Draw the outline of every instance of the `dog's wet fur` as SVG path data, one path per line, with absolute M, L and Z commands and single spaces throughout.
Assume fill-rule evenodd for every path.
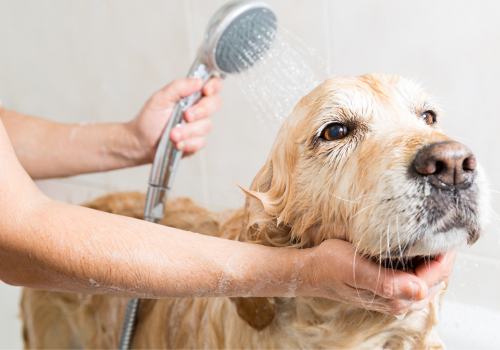
M 328 238 L 336 238 L 351 241 L 356 252 L 387 266 L 407 269 L 419 259 L 429 259 L 463 244 L 474 244 L 484 231 L 488 209 L 487 186 L 480 166 L 468 169 L 467 184 L 452 188 L 415 170 L 414 162 L 420 151 L 433 144 L 452 141 L 438 126 L 443 112 L 419 86 L 404 78 L 377 74 L 356 77 L 340 77 L 327 80 L 302 99 L 280 129 L 267 162 L 257 175 L 249 189 L 243 189 L 247 197 L 244 209 L 215 215 L 185 199 L 170 201 L 161 224 L 209 235 L 272 246 L 304 248 L 316 246 Z M 437 298 L 422 311 L 410 312 L 402 322 L 392 316 L 321 298 L 173 298 L 143 301 L 133 348 L 298 348 L 431 349 L 444 347 L 435 333 Z M 25 289 L 21 300 L 26 348 L 116 348 L 127 299 L 118 297 L 45 292 Z M 91 208 L 141 219 L 145 196 L 137 193 L 117 193 L 100 198 L 86 205 Z M 434 118 L 430 124 L 425 116 Z

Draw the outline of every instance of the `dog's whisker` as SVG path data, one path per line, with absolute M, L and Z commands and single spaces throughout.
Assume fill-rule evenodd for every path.
M 390 219 L 389 221 L 386 234 L 387 238 L 387 252 L 389 256 L 389 260 L 391 268 L 393 274 L 394 276 L 394 271 L 393 262 L 391 257 L 390 240 L 389 236 L 390 230 Z
M 365 305 L 361 296 L 357 285 L 356 276 L 356 272 L 355 268 L 356 264 L 356 255 L 360 244 L 363 238 L 367 231 L 365 231 L 361 237 L 357 245 L 354 253 L 353 270 L 353 275 L 355 286 L 356 291 L 358 295 L 358 297 L 364 308 L 367 309 L 366 305 Z
M 383 236 L 379 235 L 380 248 L 379 249 L 379 267 L 377 279 L 376 285 L 378 286 L 378 284 L 380 280 L 380 276 L 382 265 L 382 237 Z M 373 297 L 369 304 L 370 305 L 372 306 L 376 296 L 376 292 L 375 294 L 374 292 Z
M 372 205 L 370 205 L 364 208 L 359 211 L 353 216 L 351 217 L 354 218 L 359 214 L 365 210 L 370 208 L 380 203 L 378 203 L 378 202 Z
M 402 266 L 403 271 L 406 271 L 405 266 L 403 259 L 403 255 L 402 253 L 400 240 L 399 229 L 398 218 L 398 214 L 396 217 L 396 229 L 398 241 L 398 245 L 400 254 L 400 258 Z

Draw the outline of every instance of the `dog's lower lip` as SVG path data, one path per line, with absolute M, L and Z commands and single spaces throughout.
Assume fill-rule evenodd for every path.
M 390 258 L 383 259 L 380 261 L 378 257 L 372 257 L 376 262 L 385 267 L 400 270 L 407 271 L 416 269 L 419 266 L 423 264 L 428 264 L 432 261 L 436 261 L 440 263 L 445 261 L 449 251 L 437 254 L 427 255 L 403 256 L 403 260 L 397 255 Z

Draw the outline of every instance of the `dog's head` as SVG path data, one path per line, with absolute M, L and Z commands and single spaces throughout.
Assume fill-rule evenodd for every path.
M 242 239 L 268 245 L 312 247 L 329 238 L 338 238 L 350 241 L 360 254 L 379 260 L 398 258 L 403 260 L 418 256 L 430 256 L 445 252 L 463 243 L 474 244 L 484 230 L 487 207 L 485 178 L 472 152 L 464 145 L 454 141 L 444 134 L 439 125 L 443 113 L 433 100 L 416 84 L 401 77 L 371 74 L 358 77 L 341 77 L 327 80 L 302 99 L 280 129 L 267 162 L 246 192 L 247 199 Z

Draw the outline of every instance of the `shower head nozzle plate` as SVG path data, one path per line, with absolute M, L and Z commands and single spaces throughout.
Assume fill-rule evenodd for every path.
M 269 49 L 275 37 L 277 28 L 277 21 L 276 16 L 270 5 L 263 1 L 236 1 L 228 4 L 219 10 L 212 18 L 206 31 L 205 44 L 205 53 L 211 65 L 221 73 L 239 73 L 251 67 L 263 57 Z

